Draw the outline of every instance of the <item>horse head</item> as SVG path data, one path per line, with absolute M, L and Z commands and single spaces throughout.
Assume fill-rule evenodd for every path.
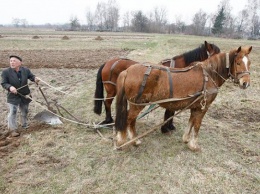
M 206 41 L 204 43 L 208 57 L 210 57 L 214 55 L 215 54 L 221 53 L 220 52 L 220 51 L 219 47 L 213 44 L 211 44 Z
M 248 56 L 252 49 L 252 46 L 248 47 L 250 46 L 241 47 L 241 46 L 236 50 L 235 51 L 234 56 L 234 60 L 233 64 L 230 68 L 229 73 L 235 83 L 238 83 L 240 88 L 245 89 L 250 86 L 250 64 L 251 62 Z

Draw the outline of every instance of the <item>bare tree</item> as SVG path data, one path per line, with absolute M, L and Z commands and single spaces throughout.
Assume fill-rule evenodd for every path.
M 28 26 L 28 23 L 26 19 L 21 19 L 20 22 L 22 27 L 24 27 L 24 28 Z
M 154 21 L 152 22 L 154 22 L 155 30 L 154 32 L 156 32 L 160 33 L 165 32 L 165 28 L 167 23 L 167 18 L 166 20 L 167 14 L 166 8 L 162 7 L 155 7 L 153 12 L 154 17 Z
M 105 4 L 103 3 L 98 3 L 96 8 L 95 15 L 96 20 L 96 24 L 99 30 L 103 30 L 104 26 L 104 18 L 105 12 L 104 14 L 105 10 Z
M 194 16 L 193 18 L 192 29 L 192 34 L 197 35 L 204 35 L 205 33 L 205 26 L 208 18 L 207 14 L 200 9 Z
M 94 21 L 95 17 L 94 14 L 89 10 L 91 9 L 87 9 L 86 13 L 86 17 L 88 29 L 89 31 L 93 31 L 94 29 Z
M 28 23 L 26 19 L 13 18 L 12 20 L 12 24 L 16 27 L 27 27 L 28 25 Z
M 98 26 L 99 30 L 108 30 L 110 31 L 117 30 L 118 26 L 119 16 L 119 10 L 116 0 L 108 0 L 108 2 L 107 3 L 103 2 L 99 2 L 97 5 L 95 13 L 96 21 L 96 25 Z
M 129 11 L 127 11 L 123 16 L 123 23 L 124 31 L 129 31 L 130 30 L 131 16 Z
M 182 21 L 182 17 L 180 16 L 176 16 L 175 18 L 176 22 L 175 23 L 175 27 L 174 31 L 177 33 L 184 33 L 185 29 L 185 22 Z
M 249 21 L 248 31 L 252 37 L 253 36 L 259 35 L 259 29 L 260 31 L 259 24 L 259 20 L 260 8 L 260 4 L 259 0 L 248 0 L 247 9 L 247 10 L 249 14 L 248 18 L 250 22 Z
M 118 6 L 116 2 L 116 0 L 109 0 L 106 7 L 107 7 L 107 12 L 106 10 L 107 15 L 105 21 L 106 26 L 108 30 L 113 31 L 117 30 L 118 26 L 119 16 L 119 10 Z
M 242 34 L 246 29 L 246 24 L 247 26 L 246 21 L 248 20 L 249 14 L 247 10 L 245 9 L 244 9 L 238 13 L 238 16 L 236 21 L 237 23 L 237 32 Z
M 72 16 L 70 19 L 70 29 L 73 31 L 79 30 L 80 26 L 80 24 L 78 18 L 76 16 Z

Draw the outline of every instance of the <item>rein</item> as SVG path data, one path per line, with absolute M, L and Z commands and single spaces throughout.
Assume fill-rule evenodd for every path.
M 43 109 L 60 118 L 73 123 L 83 125 L 89 128 L 93 128 L 97 130 L 97 131 L 99 134 L 98 129 L 99 127 L 103 127 L 111 125 L 115 124 L 113 123 L 104 125 L 94 124 L 96 123 L 91 124 L 81 121 L 77 118 L 74 116 L 67 110 L 62 106 L 55 101 L 53 102 L 57 109 L 59 113 L 60 114 L 57 114 L 49 110 L 44 103 L 38 101 L 34 99 L 28 95 L 24 95 L 18 92 L 17 93 L 17 94 L 36 103 L 36 105 L 37 105 Z M 70 119 L 63 116 L 60 112 L 59 108 L 61 108 L 62 109 L 72 117 L 76 120 L 74 120 Z M 64 92 L 50 85 L 38 77 L 39 80 L 43 83 L 57 91 L 67 94 L 67 93 Z M 27 86 L 28 84 L 17 89 L 17 90 L 22 89 L 22 88 Z M 113 98 L 115 97 L 110 97 Z
M 169 102 L 173 102 L 191 99 L 192 98 L 202 96 L 204 97 L 202 101 L 201 102 L 202 109 L 204 109 L 206 105 L 207 95 L 207 94 L 211 94 L 218 93 L 218 87 L 214 80 L 211 77 L 203 67 L 202 68 L 202 69 L 204 77 L 203 87 L 202 91 L 200 91 L 194 94 L 188 95 L 187 97 L 179 98 L 172 98 L 172 94 L 169 98 L 152 102 L 144 103 L 138 103 L 132 102 L 128 100 L 127 101 L 131 104 L 139 106 L 145 106 L 149 105 L 165 103 Z M 171 71 L 171 69 L 163 67 L 163 68 L 157 66 L 153 66 L 148 64 L 141 64 L 143 65 L 147 67 L 148 67 L 144 75 L 144 77 L 140 87 L 139 90 L 138 94 L 135 101 L 138 102 L 138 101 L 141 96 L 145 86 L 148 76 L 149 76 L 152 69 L 153 68 L 155 68 L 161 70 L 167 71 L 169 75 L 169 72 L 174 72 L 176 71 Z M 208 78 L 209 76 L 213 83 L 216 87 L 215 89 L 207 90 L 206 87 L 208 80 Z M 198 65 L 200 63 L 198 63 L 193 66 L 189 66 L 188 68 L 178 70 L 175 72 L 183 72 L 188 71 Z M 170 88 L 170 93 L 172 93 L 172 78 L 170 82 L 169 80 Z
M 38 77 L 38 78 L 41 82 L 45 84 L 51 88 L 57 91 L 67 95 L 72 95 L 68 93 L 67 93 L 56 88 L 52 86 L 43 80 Z M 104 100 L 109 99 L 113 99 L 116 97 L 110 97 L 108 98 L 92 98 L 95 100 Z M 17 89 L 17 90 L 22 88 L 23 87 Z M 113 83 L 112 81 L 111 84 Z
M 23 88 L 29 86 L 29 84 L 27 84 L 21 87 L 16 89 L 17 91 Z M 12 93 L 8 91 L 8 96 Z M 17 93 L 18 93 L 19 92 L 17 92 Z
M 149 130 L 138 136 L 128 141 L 120 146 L 117 147 L 115 144 L 115 149 L 120 149 L 124 147 L 141 138 L 156 130 L 160 127 L 167 123 L 169 121 L 175 116 L 176 116 L 187 109 L 196 102 L 204 96 L 200 95 L 194 100 L 194 101 L 184 108 L 182 109 L 174 115 L 170 117 L 162 123 Z

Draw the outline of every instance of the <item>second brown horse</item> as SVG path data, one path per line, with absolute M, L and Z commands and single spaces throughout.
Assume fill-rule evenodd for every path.
M 100 124 L 108 124 L 114 122 L 111 113 L 111 106 L 113 99 L 116 95 L 116 82 L 118 77 L 120 73 L 138 62 L 125 58 L 113 58 L 102 65 L 99 69 L 97 74 L 95 95 L 94 106 L 94 112 L 99 115 L 101 114 L 102 110 L 102 106 L 103 100 L 105 106 L 106 116 L 105 120 Z M 211 56 L 220 52 L 219 47 L 206 41 L 201 45 L 199 47 L 192 50 L 179 55 L 172 57 L 174 58 L 162 60 L 159 64 L 164 66 L 171 67 L 180 68 L 187 67 L 191 63 L 195 61 L 203 61 Z M 162 133 L 165 133 L 171 130 L 174 130 L 175 128 L 173 124 L 173 120 L 171 118 L 161 129 Z M 164 117 L 165 120 L 174 115 L 174 111 L 170 111 L 166 109 Z M 106 99 L 104 99 L 104 87 L 107 94 Z

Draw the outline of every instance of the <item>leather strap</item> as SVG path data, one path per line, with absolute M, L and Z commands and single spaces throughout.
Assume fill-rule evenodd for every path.
M 109 80 L 111 80 L 112 74 L 114 69 L 119 62 L 120 61 L 123 59 L 121 59 L 117 60 L 111 67 L 110 72 Z
M 169 97 L 172 98 L 173 96 L 173 82 L 170 70 L 168 69 L 170 68 L 167 68 L 167 72 L 169 81 L 170 93 Z
M 152 68 L 152 66 L 148 65 L 150 66 L 145 65 L 147 68 L 145 74 L 144 72 L 144 77 L 138 92 L 138 94 L 135 101 L 138 102 L 140 98 L 141 97 L 145 87 L 147 79 L 151 72 Z
M 175 68 L 175 61 L 172 57 L 170 65 L 171 68 Z

